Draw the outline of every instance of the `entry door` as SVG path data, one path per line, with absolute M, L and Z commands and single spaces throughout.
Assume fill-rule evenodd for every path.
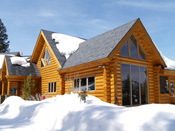
M 121 64 L 121 70 L 122 88 L 122 101 L 123 105 L 134 105 L 147 104 L 148 102 L 148 94 L 147 77 L 147 68 L 142 66 L 134 65 L 125 64 Z

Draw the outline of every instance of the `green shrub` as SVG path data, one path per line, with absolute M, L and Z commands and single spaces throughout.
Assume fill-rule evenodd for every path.
M 28 100 L 33 97 L 31 96 L 34 96 L 35 88 L 34 89 L 35 84 L 35 80 L 32 80 L 31 78 L 31 74 L 26 78 L 28 79 L 24 80 L 24 84 L 22 88 L 22 93 L 23 99 Z

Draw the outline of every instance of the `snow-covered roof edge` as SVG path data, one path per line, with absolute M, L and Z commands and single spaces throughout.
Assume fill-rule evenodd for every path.
M 8 56 L 16 56 L 13 54 L 0 53 L 0 70 L 2 67 L 5 55 Z
M 155 42 L 153 41 L 154 44 L 160 55 L 167 66 L 165 69 L 171 70 L 175 70 L 175 61 L 171 60 L 164 55 L 163 54 L 159 49 Z

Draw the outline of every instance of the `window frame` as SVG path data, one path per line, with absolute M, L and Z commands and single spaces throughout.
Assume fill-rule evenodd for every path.
M 48 51 L 47 46 L 44 50 L 44 53 L 43 51 L 42 56 L 40 60 L 40 66 L 41 68 L 51 65 L 51 56 L 49 50 Z M 49 53 L 48 60 L 47 57 L 47 51 Z M 50 60 L 50 64 L 49 62 Z M 42 65 L 43 65 L 43 66 L 42 67 Z
M 10 91 L 10 95 L 17 95 L 18 89 L 17 87 L 10 87 Z M 14 88 L 16 89 L 16 93 L 12 94 L 11 91 L 11 89 L 15 89 Z
M 93 77 L 94 79 L 94 90 L 89 90 L 89 92 L 93 92 L 96 91 L 96 85 L 95 76 L 91 76 L 87 77 L 84 77 L 76 79 L 73 79 L 73 91 L 75 92 L 80 92 L 82 90 L 81 85 L 81 80 L 86 78 L 86 91 L 88 91 L 89 84 L 88 80 L 90 80 L 87 78 Z M 76 82 L 74 82 L 75 80 L 79 81 L 79 84 L 78 91 L 76 91 L 74 87 L 75 87 L 74 83 Z
M 147 71 L 146 75 L 147 77 L 147 83 L 146 81 L 147 87 L 147 94 L 146 92 L 147 97 L 147 99 L 146 97 L 147 103 L 145 104 L 149 104 L 149 94 L 148 79 L 148 67 L 146 66 L 133 64 L 127 63 L 120 63 L 120 68 L 122 64 L 129 65 L 129 91 L 130 95 L 129 93 L 130 97 L 130 104 L 128 105 L 123 105 L 123 93 L 122 96 L 122 105 L 125 106 L 133 106 L 133 103 L 132 98 L 133 100 L 132 95 L 132 87 L 133 89 L 132 84 L 132 73 L 131 66 L 138 66 L 139 68 L 139 104 L 135 104 L 138 105 L 144 105 L 142 104 L 141 91 L 141 83 L 140 85 L 141 81 L 141 78 L 140 80 L 141 74 L 140 69 L 141 67 L 145 67 Z M 121 93 L 123 89 L 122 84 L 122 75 L 121 77 L 121 90 L 122 88 Z
M 174 81 L 170 81 L 170 90 L 172 93 L 175 93 L 174 86 Z M 173 83 L 173 92 L 172 89 L 172 84 L 171 83 Z
M 48 93 L 56 93 L 57 91 L 57 82 L 49 82 L 48 85 Z
M 134 59 L 143 61 L 147 61 L 147 56 L 143 48 L 140 43 L 137 39 L 134 34 L 131 34 L 131 35 L 125 42 L 121 47 L 120 50 L 120 56 L 123 57 Z M 138 58 L 135 58 L 131 57 L 131 48 L 130 43 L 131 45 L 130 40 L 133 40 L 131 39 L 132 35 L 134 37 L 136 41 L 137 55 Z M 129 56 L 128 57 L 123 55 L 121 55 L 121 49 L 127 41 L 128 45 L 128 52 Z M 138 48 L 141 48 L 142 49 L 144 54 L 145 54 L 145 59 L 143 58 L 142 60 L 140 57 L 140 49 Z
M 170 81 L 168 76 L 164 75 L 160 75 L 159 78 L 159 86 L 160 84 L 159 89 L 160 87 L 159 93 L 162 94 L 169 94 L 170 92 L 169 93 L 170 87 Z M 167 77 L 168 79 L 167 78 L 168 82 L 168 86 L 167 84 L 168 88 L 167 90 L 169 90 L 165 92 L 161 92 L 161 84 L 162 80 L 161 82 L 160 77 Z M 164 87 L 164 89 L 167 89 L 165 87 Z M 165 90 L 164 90 L 164 91 L 165 91 Z

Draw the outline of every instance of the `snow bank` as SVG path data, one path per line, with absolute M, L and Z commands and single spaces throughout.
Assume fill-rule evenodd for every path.
M 87 99 L 87 103 L 80 102 L 77 94 L 73 94 L 69 95 L 66 94 L 62 96 L 58 94 L 58 96 L 41 101 L 25 101 L 18 97 L 10 97 L 6 99 L 4 103 L 0 107 L 0 130 L 16 130 L 20 131 L 27 130 L 46 131 L 51 130 L 66 131 L 112 131 L 120 130 L 118 131 L 155 131 L 159 130 L 164 131 L 175 131 L 175 105 L 165 104 L 151 104 L 135 107 L 126 107 L 118 106 L 111 104 L 103 102 L 97 98 L 89 95 Z
M 9 59 L 11 59 L 11 63 L 14 64 L 20 65 L 24 67 L 30 67 L 30 63 L 28 61 L 28 57 L 22 57 L 14 56 Z
M 52 39 L 54 39 L 56 43 L 57 42 L 59 43 L 57 44 L 56 45 L 56 46 L 61 53 L 65 54 L 66 60 L 70 55 L 70 54 L 77 50 L 79 46 L 79 44 L 85 41 L 86 40 L 75 37 L 62 34 L 57 33 L 53 33 L 52 35 Z

